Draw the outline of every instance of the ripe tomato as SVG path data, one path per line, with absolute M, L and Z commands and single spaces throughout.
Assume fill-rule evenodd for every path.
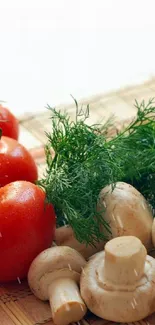
M 55 214 L 53 206 L 50 204 L 45 203 L 45 193 L 41 188 L 29 182 L 21 181 L 17 181 L 9 184 L 0 189 L 0 258 L 1 262 L 0 267 L 0 282 L 12 281 L 26 277 L 30 265 L 34 258 L 42 251 L 50 246 L 54 237 L 55 225 Z
M 7 137 L 2 137 L 0 141 L 0 187 L 1 187 L 11 182 L 18 180 L 24 180 L 32 182 L 36 181 L 38 176 L 37 167 L 35 163 L 33 158 L 26 148 L 20 144 L 15 140 Z
M 18 120 L 16 118 L 8 109 L 4 107 L 0 104 L 0 129 L 2 129 L 2 135 L 12 138 L 16 140 L 18 140 L 19 132 L 19 127 Z

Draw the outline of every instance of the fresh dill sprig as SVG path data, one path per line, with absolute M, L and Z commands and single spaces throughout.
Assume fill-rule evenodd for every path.
M 96 204 L 98 197 L 101 188 L 110 183 L 116 181 L 119 171 L 116 163 L 111 151 L 108 147 L 108 143 L 106 137 L 108 123 L 100 126 L 97 125 L 89 126 L 85 123 L 90 114 L 88 105 L 85 110 L 78 107 L 76 102 L 76 122 L 71 121 L 68 115 L 50 107 L 51 112 L 52 132 L 47 134 L 48 139 L 48 143 L 46 147 L 47 167 L 45 178 L 38 183 L 46 189 L 47 201 L 54 203 L 57 216 L 57 225 L 60 226 L 66 224 L 70 224 L 74 230 L 76 238 L 81 242 L 85 242 L 89 244 L 95 244 L 98 240 L 102 240 L 107 238 L 104 231 L 101 231 L 101 225 L 110 232 L 109 226 L 103 218 L 96 211 Z M 53 159 L 51 155 L 51 147 L 55 153 Z
M 118 145 L 122 152 L 121 158 L 122 162 L 121 164 L 124 171 L 124 175 L 123 180 L 131 184 L 137 188 L 145 197 L 151 205 L 154 210 L 155 208 L 155 106 L 154 99 L 150 99 L 146 106 L 144 100 L 140 105 L 136 101 L 137 115 L 134 121 L 116 138 L 116 142 L 118 141 Z
M 134 185 L 148 200 L 154 209 L 155 203 L 154 197 L 155 189 L 155 110 L 154 100 L 150 100 L 146 106 L 144 101 L 140 105 L 136 101 L 137 114 L 134 120 L 123 130 L 119 132 L 109 140 L 107 136 L 110 126 L 110 120 L 103 124 L 90 126 L 86 124 L 89 113 L 89 105 L 85 108 L 79 108 L 77 101 L 75 99 L 76 113 L 76 117 L 75 122 L 71 120 L 68 114 L 49 107 L 51 114 L 51 132 L 47 134 L 48 142 L 46 146 L 46 152 L 47 168 L 45 177 L 38 183 L 45 189 L 48 201 L 54 204 L 57 216 L 57 227 L 68 223 L 73 229 L 76 237 L 80 242 L 93 245 L 98 241 L 107 239 L 107 233 L 110 232 L 110 227 L 104 219 L 103 214 L 96 213 L 96 206 L 100 190 L 108 184 L 114 184 L 118 181 L 125 181 Z M 54 149 L 54 158 L 51 153 L 51 149 Z

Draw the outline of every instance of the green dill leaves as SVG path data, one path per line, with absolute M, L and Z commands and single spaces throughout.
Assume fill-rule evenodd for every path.
M 155 188 L 155 107 L 152 99 L 147 105 L 143 102 L 139 105 L 136 101 L 137 115 L 133 121 L 123 130 L 119 132 L 110 139 L 106 138 L 112 122 L 110 119 L 105 124 L 88 126 L 86 122 L 89 115 L 89 105 L 85 108 L 79 108 L 75 99 L 76 115 L 75 121 L 70 120 L 68 114 L 63 113 L 55 109 L 48 107 L 51 112 L 51 132 L 47 134 L 48 142 L 45 150 L 46 154 L 47 168 L 45 177 L 38 183 L 45 189 L 47 196 L 47 200 L 53 204 L 55 208 L 57 216 L 57 226 L 61 226 L 68 223 L 73 229 L 76 237 L 80 242 L 93 245 L 98 241 L 107 239 L 107 234 L 111 229 L 104 219 L 102 215 L 96 212 L 96 206 L 99 194 L 102 188 L 109 184 L 114 184 L 118 181 L 124 181 L 130 183 L 138 189 L 147 199 L 154 209 L 155 208 L 155 202 L 154 198 Z M 53 157 L 51 153 L 51 148 L 55 152 Z

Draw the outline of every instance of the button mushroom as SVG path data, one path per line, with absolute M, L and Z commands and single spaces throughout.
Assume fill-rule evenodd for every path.
M 152 238 L 151 233 L 152 229 L 153 217 L 151 209 L 142 194 L 138 191 L 132 186 L 126 183 L 122 182 L 117 182 L 115 187 L 113 190 L 112 185 L 107 186 L 100 192 L 98 204 L 97 208 L 100 212 L 104 207 L 103 215 L 104 219 L 109 223 L 111 230 L 111 239 L 119 236 L 125 236 L 129 235 L 138 237 L 142 242 L 148 250 L 152 248 Z
M 90 311 L 100 317 L 110 321 L 119 322 L 132 322 L 139 321 L 155 311 L 155 259 L 148 255 L 145 247 L 137 237 L 131 236 L 125 236 L 112 239 L 105 246 L 105 251 L 98 253 L 91 258 L 82 271 L 80 285 L 82 297 Z
M 80 293 L 78 286 L 79 281 L 81 272 L 86 263 L 85 259 L 75 250 L 69 247 L 61 247 L 55 246 L 44 251 L 35 258 L 30 267 L 28 274 L 28 282 L 31 289 L 35 296 L 42 300 L 49 300 L 50 302 L 53 320 L 56 325 L 66 325 L 72 322 L 76 322 L 83 318 L 85 314 L 87 309 L 85 304 L 82 299 Z
M 155 219 L 153 220 L 152 229 L 152 239 L 153 245 L 155 248 Z
M 101 242 L 95 244 L 95 246 L 84 244 L 86 243 L 80 243 L 75 237 L 73 229 L 69 226 L 64 226 L 57 228 L 55 232 L 55 239 L 54 237 L 55 243 L 59 246 L 68 246 L 75 249 L 76 250 L 86 259 L 98 252 L 104 249 L 105 242 L 101 241 Z

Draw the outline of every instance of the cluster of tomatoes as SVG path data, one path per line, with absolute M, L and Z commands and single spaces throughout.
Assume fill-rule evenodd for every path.
M 15 116 L 6 108 L 0 105 L 0 132 L 1 136 L 0 141 L 0 258 L 1 262 L 0 269 L 0 282 L 4 282 L 9 281 L 22 279 L 27 276 L 28 269 L 33 259 L 43 250 L 47 248 L 51 245 L 53 239 L 55 227 L 55 214 L 53 206 L 46 203 L 45 200 L 45 192 L 38 186 L 34 183 L 37 181 L 38 175 L 37 167 L 33 158 L 27 149 L 18 142 L 19 132 L 19 123 Z

